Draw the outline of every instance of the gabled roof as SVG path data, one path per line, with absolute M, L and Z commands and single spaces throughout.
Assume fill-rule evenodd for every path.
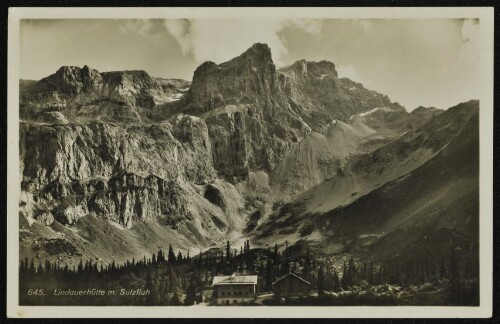
M 242 284 L 257 284 L 257 280 L 258 276 L 257 275 L 245 276 L 240 276 L 233 275 L 229 276 L 215 276 L 213 280 L 213 285 L 223 285 Z
M 290 276 L 300 280 L 309 285 L 310 285 L 310 283 L 304 279 L 300 277 L 295 274 L 290 272 L 290 273 L 287 274 L 283 276 L 274 282 L 272 285 L 274 285 L 283 280 L 286 278 L 290 277 Z

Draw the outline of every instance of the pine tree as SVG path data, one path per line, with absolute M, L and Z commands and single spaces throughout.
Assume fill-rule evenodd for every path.
M 373 262 L 371 261 L 369 262 L 368 273 L 368 281 L 370 285 L 373 285 L 374 283 L 374 273 Z
M 461 282 L 459 264 L 455 249 L 452 248 L 450 257 L 449 272 L 449 296 L 451 305 L 458 305 L 461 301 L 461 289 L 462 291 Z
M 145 305 L 148 305 L 146 306 L 154 305 L 154 296 L 153 289 L 154 291 L 154 286 L 151 274 L 149 270 L 149 268 L 146 273 L 146 279 L 145 289 L 150 291 L 150 292 L 147 296 L 146 294 Z
M 440 278 L 443 279 L 445 278 L 447 273 L 445 263 L 444 256 L 442 252 L 441 254 L 441 261 L 440 274 Z
M 278 247 L 277 243 L 275 243 L 274 252 L 274 258 L 273 260 L 275 265 L 276 263 L 277 265 L 279 256 L 278 253 Z
M 244 255 L 240 254 L 239 261 L 239 267 L 238 271 L 241 273 L 243 273 L 244 269 L 244 261 L 243 256 Z
M 354 259 L 351 255 L 351 259 L 350 257 L 349 261 L 348 275 L 349 285 L 353 285 L 355 284 L 357 279 L 356 276 L 356 271 L 357 273 L 356 267 L 354 261 Z
M 333 280 L 334 284 L 333 288 L 336 289 L 338 289 L 340 286 L 340 282 L 339 275 L 336 269 L 334 269 L 334 278 Z
M 31 259 L 30 265 L 29 267 L 29 271 L 32 273 L 36 272 L 35 271 L 35 266 L 34 259 Z
M 348 272 L 345 260 L 343 263 L 342 286 L 344 289 L 350 285 L 348 276 Z
M 231 256 L 230 246 L 230 242 L 228 241 L 227 240 L 226 249 L 226 260 L 230 260 Z
M 196 297 L 196 288 L 194 280 L 191 280 L 186 290 L 186 297 L 184 301 L 184 305 L 192 305 L 195 303 Z
M 84 268 L 83 265 L 83 261 L 81 258 L 78 264 L 77 269 L 78 273 L 82 273 Z M 114 263 L 114 259 L 112 262 Z
M 176 263 L 176 259 L 175 254 L 171 245 L 169 245 L 168 256 L 168 261 L 170 264 L 174 264 Z
M 177 275 L 175 271 L 172 267 L 170 267 L 169 284 L 170 293 L 174 291 L 174 289 L 177 289 Z
M 157 253 L 157 262 L 160 264 L 164 262 L 165 260 L 162 249 L 160 248 Z
M 273 276 L 273 265 L 270 258 L 267 259 L 266 272 L 266 291 L 270 291 L 272 290 Z
M 318 293 L 319 295 L 323 295 L 325 290 L 325 275 L 323 265 L 320 265 L 320 267 L 318 273 L 318 280 L 317 284 L 318 288 Z
M 163 304 L 165 305 L 169 305 L 171 304 L 170 293 L 169 295 L 171 288 L 170 290 L 169 284 L 169 280 L 166 280 L 165 283 L 163 290 Z
M 174 290 L 171 302 L 172 305 L 177 306 L 181 305 L 181 304 L 178 293 L 177 288 L 178 287 L 174 287 L 174 289 L 172 290 Z

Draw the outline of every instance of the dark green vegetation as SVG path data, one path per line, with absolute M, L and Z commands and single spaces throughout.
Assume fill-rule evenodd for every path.
M 290 272 L 298 274 L 311 283 L 313 293 L 308 297 L 283 300 L 267 297 L 259 302 L 263 305 L 469 305 L 478 305 L 478 273 L 476 249 L 465 250 L 454 248 L 436 258 L 411 256 L 397 258 L 385 263 L 364 262 L 345 255 L 312 255 L 309 248 L 305 249 L 300 246 L 285 247 L 282 252 L 277 245 L 272 249 L 251 249 L 248 240 L 239 251 L 231 249 L 228 241 L 225 252 L 219 249 L 211 249 L 195 257 L 176 255 L 171 247 L 166 255 L 161 249 L 149 258 L 128 261 L 122 264 L 111 263 L 106 266 L 99 266 L 90 259 L 71 269 L 67 265 L 63 267 L 56 263 L 36 264 L 33 260 L 23 259 L 20 265 L 20 305 L 192 305 L 196 303 L 211 304 L 211 283 L 215 275 L 226 275 L 234 273 L 259 275 L 257 294 L 268 294 L 272 292 L 272 283 L 278 278 Z M 89 295 L 69 296 L 60 294 L 70 290 L 74 292 L 94 290 L 102 290 L 102 295 Z

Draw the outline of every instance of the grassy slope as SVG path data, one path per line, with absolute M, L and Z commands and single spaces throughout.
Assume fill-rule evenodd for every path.
M 452 245 L 461 245 L 468 250 L 478 236 L 478 102 L 473 101 L 449 109 L 433 118 L 421 128 L 408 133 L 373 152 L 359 157 L 346 170 L 347 175 L 332 178 L 313 188 L 290 203 L 278 206 L 269 219 L 257 229 L 257 240 L 263 243 L 273 238 L 293 240 L 298 239 L 314 240 L 327 251 L 332 246 L 339 246 L 334 250 L 363 254 L 370 251 L 369 256 L 378 259 L 392 258 L 400 253 L 419 250 L 423 253 L 438 253 Z
M 336 209 L 318 217 L 323 228 L 330 231 L 329 240 L 341 240 L 356 239 L 347 247 L 353 252 L 368 252 L 374 259 L 387 259 L 402 253 L 418 252 L 424 254 L 435 254 L 452 245 L 457 245 L 467 248 L 478 242 L 479 206 L 479 148 L 478 115 L 475 113 L 451 143 L 432 159 L 411 173 L 380 188 L 362 197 L 346 207 Z

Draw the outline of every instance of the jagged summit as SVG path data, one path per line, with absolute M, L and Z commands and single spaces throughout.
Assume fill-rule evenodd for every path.
M 272 56 L 271 51 L 267 44 L 260 43 L 256 43 L 250 47 L 250 48 L 240 55 L 226 62 L 221 64 L 221 66 L 227 66 L 227 67 L 238 64 L 254 64 L 258 65 L 265 64 L 273 64 Z
M 270 100 L 271 93 L 276 93 L 275 88 L 276 69 L 272 60 L 270 48 L 265 44 L 257 43 L 240 55 L 226 62 L 219 64 L 209 61 L 202 63 L 194 72 L 192 84 L 185 99 L 186 107 L 185 111 L 191 114 L 198 114 L 207 112 L 215 108 L 230 104 L 249 103 L 254 103 L 256 99 L 265 97 Z
M 296 75 L 303 76 L 310 75 L 314 77 L 317 77 L 322 79 L 326 77 L 332 77 L 337 78 L 338 74 L 335 67 L 335 64 L 329 61 L 323 60 L 318 62 L 310 61 L 306 61 L 304 58 L 295 62 L 291 65 L 283 68 L 278 71 L 285 73 L 295 73 Z
M 429 111 L 434 111 L 439 109 L 435 107 L 428 107 L 420 106 L 416 108 L 412 111 L 413 114 L 418 113 Z
M 47 111 L 69 109 L 89 105 L 99 104 L 105 102 L 133 107 L 137 106 L 151 108 L 163 103 L 178 99 L 189 83 L 181 80 L 170 80 L 151 77 L 145 70 L 133 70 L 102 72 L 85 65 L 81 68 L 77 66 L 63 66 L 54 73 L 33 84 L 30 84 L 29 93 L 21 90 L 21 105 L 29 108 L 28 114 L 32 114 Z
M 273 64 L 272 58 L 271 51 L 267 44 L 260 43 L 256 43 L 240 55 L 228 61 L 218 64 L 212 61 L 205 61 L 196 69 L 194 73 L 193 80 L 200 77 L 208 71 L 213 71 L 219 69 L 229 69 L 237 67 L 252 65 L 256 68 L 264 64 Z

